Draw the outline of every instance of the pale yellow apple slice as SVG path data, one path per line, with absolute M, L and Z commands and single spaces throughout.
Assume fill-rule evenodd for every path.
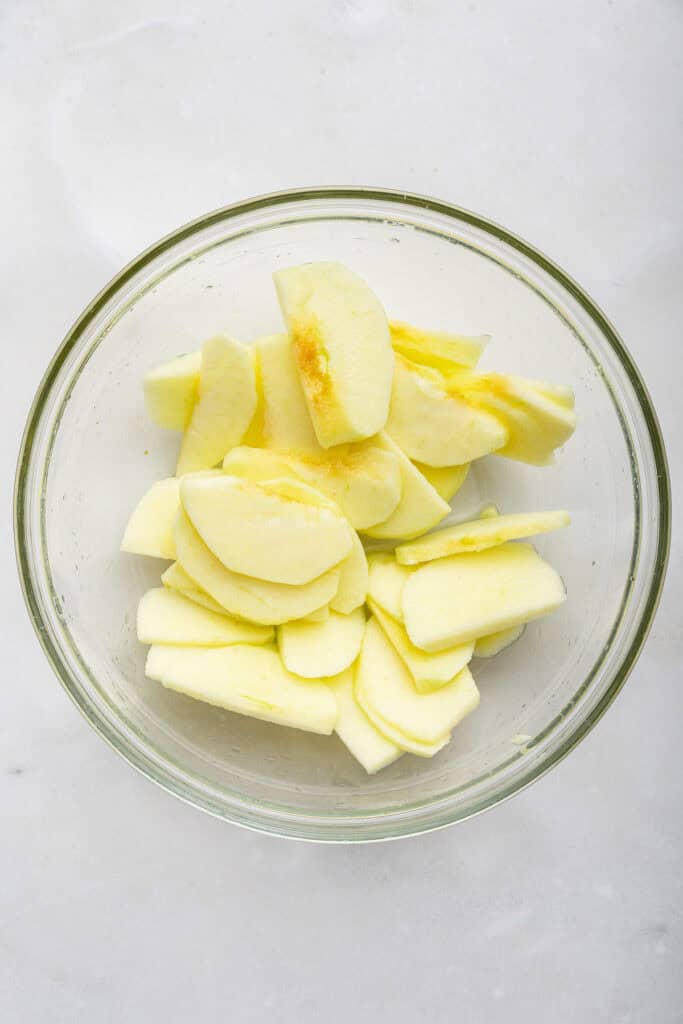
M 224 566 L 234 572 L 272 582 L 296 585 L 308 583 L 344 559 L 351 549 L 351 533 L 347 521 L 330 505 L 326 507 L 291 497 L 294 481 L 288 481 L 290 490 L 286 498 L 276 481 L 253 482 L 224 474 L 210 477 L 190 474 L 181 481 L 181 500 L 187 515 L 205 544 Z M 300 483 L 297 492 L 306 494 L 311 490 Z
M 525 626 L 521 624 L 477 639 L 474 648 L 474 653 L 475 657 L 486 658 L 492 657 L 498 654 L 518 640 L 524 631 Z
M 402 480 L 402 494 L 396 510 L 387 520 L 363 531 L 369 536 L 378 539 L 407 539 L 418 536 L 435 526 L 449 514 L 450 506 L 439 494 L 386 432 L 378 434 L 377 440 L 385 449 L 394 453 L 398 459 Z
M 444 501 L 450 502 L 464 483 L 469 471 L 470 464 L 442 467 L 433 467 L 416 461 L 415 466 L 422 473 Z
M 137 614 L 137 639 L 144 644 L 168 644 L 186 646 L 222 646 L 237 643 L 264 644 L 274 640 L 275 634 L 272 627 L 261 626 L 233 619 L 223 614 L 217 614 L 166 588 L 162 587 L 148 591 L 139 602 Z
M 398 746 L 383 736 L 370 721 L 356 701 L 353 690 L 353 671 L 348 669 L 331 682 L 331 687 L 337 702 L 338 712 L 335 731 L 354 758 L 361 764 L 368 774 L 374 774 L 397 760 L 404 753 Z
M 371 707 L 367 705 L 362 707 L 356 696 L 358 705 L 374 727 L 385 739 L 399 747 L 401 751 L 410 753 L 425 758 L 431 758 L 441 751 L 449 742 L 451 738 L 450 732 L 433 743 L 424 743 L 403 733 L 393 725 L 385 720 Z
M 368 596 L 394 619 L 403 622 L 402 600 L 403 589 L 411 574 L 411 570 L 397 563 L 393 552 L 382 552 L 369 552 L 367 556 L 368 568 Z
M 402 604 L 405 626 L 411 641 L 419 648 L 433 653 L 532 620 L 555 610 L 565 599 L 565 588 L 557 572 L 541 558 L 530 544 L 513 542 L 478 552 L 457 555 L 431 562 L 414 570 L 403 589 Z
M 151 420 L 158 425 L 167 429 L 178 430 L 185 430 L 190 420 L 198 394 L 201 362 L 201 352 L 197 351 L 183 355 L 154 369 L 146 374 L 143 382 L 146 410 Z
M 386 315 L 378 299 L 362 279 L 339 263 L 310 263 L 278 271 L 274 275 L 275 287 L 292 342 L 294 355 L 312 422 L 319 443 L 325 448 L 370 437 L 383 429 L 388 413 L 394 358 Z
M 331 609 L 340 613 L 349 614 L 364 603 L 367 595 L 369 574 L 366 553 L 356 532 L 351 530 L 352 544 L 351 551 L 338 566 L 340 573 L 337 592 L 330 604 Z
M 176 472 L 177 476 L 215 466 L 229 449 L 240 442 L 248 428 L 256 409 L 257 397 L 253 360 L 248 348 L 227 337 L 218 336 L 205 343 L 202 349 L 198 397 L 183 438 Z
M 535 513 L 524 513 L 499 515 L 471 520 L 437 531 L 410 543 L 398 546 L 395 552 L 398 563 L 406 565 L 414 565 L 462 553 L 481 551 L 510 541 L 560 529 L 569 525 L 569 513 L 561 510 Z
M 479 694 L 468 668 L 463 668 L 449 683 L 430 693 L 418 693 L 408 670 L 376 620 L 372 618 L 367 623 L 355 676 L 355 694 L 363 710 L 370 708 L 385 721 L 406 736 L 427 744 L 434 744 L 444 739 L 461 720 L 478 706 Z
M 163 585 L 173 592 L 180 594 L 198 605 L 216 613 L 226 616 L 230 614 L 209 595 L 202 590 L 188 575 L 178 562 L 174 562 L 161 576 L 161 581 Z
M 198 700 L 242 714 L 277 724 L 328 735 L 333 731 L 337 716 L 337 703 L 331 689 L 324 683 L 298 679 L 285 669 L 277 652 L 269 648 L 238 644 L 231 646 L 209 649 L 166 646 L 153 646 L 149 652 L 146 665 L 146 674 L 166 687 Z
M 128 553 L 171 559 L 175 559 L 175 546 L 173 536 L 173 526 L 176 514 L 180 506 L 179 489 L 179 482 L 175 477 L 155 482 L 136 506 L 127 524 L 121 545 L 121 550 Z
M 199 586 L 231 614 L 264 625 L 277 625 L 293 619 L 299 619 L 329 603 L 336 593 L 339 579 L 339 569 L 335 567 L 307 584 L 299 586 L 268 582 L 230 571 L 208 550 L 182 509 L 175 520 L 174 533 L 178 561 L 186 572 Z
M 498 419 L 484 410 L 470 404 L 462 397 L 448 392 L 446 381 L 397 354 L 387 431 L 409 458 L 436 467 L 464 464 L 502 448 L 508 439 L 508 432 Z
M 290 340 L 286 334 L 278 334 L 259 340 L 256 344 L 260 369 L 263 394 L 263 441 L 266 447 L 279 451 L 321 451 L 310 417 L 298 373 Z
M 265 446 L 265 405 L 261 359 L 258 341 L 249 347 L 254 373 L 254 380 L 256 392 L 256 407 L 246 431 L 241 441 L 243 445 L 255 448 Z
M 278 645 L 283 662 L 289 671 L 304 678 L 316 678 L 336 676 L 350 666 L 357 658 L 365 625 L 365 617 L 362 607 L 347 616 L 333 611 L 324 623 L 301 622 L 286 622 L 278 628 Z
M 429 693 L 447 684 L 471 661 L 474 651 L 474 642 L 469 642 L 438 653 L 429 654 L 414 646 L 401 623 L 391 617 L 375 602 L 369 599 L 368 606 L 390 642 L 411 674 L 417 693 Z
M 478 337 L 469 337 L 442 332 L 424 330 L 401 321 L 393 320 L 389 323 L 393 349 L 413 362 L 427 365 L 448 373 L 460 367 L 472 367 L 476 365 L 490 337 L 486 335 Z

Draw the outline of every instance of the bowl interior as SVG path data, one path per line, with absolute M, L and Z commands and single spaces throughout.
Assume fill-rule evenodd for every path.
M 466 815 L 516 789 L 558 757 L 603 709 L 625 674 L 646 629 L 662 561 L 661 512 L 648 403 L 597 315 L 559 274 L 513 240 L 478 219 L 382 197 L 328 195 L 281 200 L 219 214 L 181 232 L 130 267 L 78 324 L 39 397 L 24 459 L 20 537 L 34 617 L 39 617 L 50 654 L 72 694 L 99 728 L 126 756 L 175 792 L 232 819 L 291 834 L 336 838 L 365 838 L 418 830 Z M 432 761 L 406 756 L 375 777 L 368 778 L 336 738 L 316 737 L 243 718 L 166 691 L 143 676 L 145 650 L 135 639 L 135 611 L 140 594 L 157 583 L 166 563 L 119 554 L 118 546 L 128 514 L 151 482 L 174 471 L 178 437 L 151 426 L 144 414 L 141 381 L 146 370 L 222 331 L 247 341 L 283 328 L 270 277 L 279 266 L 323 259 L 342 260 L 367 279 L 393 317 L 464 333 L 493 335 L 481 366 L 571 385 L 575 390 L 579 429 L 551 468 L 536 469 L 493 456 L 479 461 L 452 506 L 460 519 L 490 500 L 507 512 L 567 507 L 573 516 L 570 529 L 538 539 L 537 547 L 563 575 L 569 598 L 560 612 L 527 628 L 521 640 L 498 658 L 472 663 L 482 696 L 480 709 L 456 730 L 452 743 Z

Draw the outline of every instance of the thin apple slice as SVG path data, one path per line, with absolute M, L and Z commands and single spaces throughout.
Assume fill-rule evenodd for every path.
M 347 616 L 333 611 L 324 623 L 301 622 L 286 622 L 278 628 L 278 645 L 283 662 L 289 671 L 304 678 L 322 678 L 335 676 L 347 669 L 357 659 L 365 625 L 365 617 L 362 607 Z
M 190 420 L 198 394 L 201 363 L 201 352 L 197 351 L 185 354 L 156 368 L 145 375 L 143 383 L 146 409 L 151 421 L 164 428 L 175 430 L 185 430 Z
M 209 595 L 199 587 L 176 561 L 162 574 L 161 581 L 164 586 L 173 592 L 177 593 L 210 611 L 227 616 L 228 612 Z
M 398 746 L 383 736 L 370 721 L 356 701 L 353 690 L 353 671 L 349 668 L 332 682 L 331 687 L 337 701 L 338 715 L 334 730 L 352 755 L 362 766 L 368 774 L 374 774 L 397 760 L 404 753 Z
M 376 620 L 371 617 L 366 627 L 355 677 L 355 694 L 363 710 L 371 709 L 385 721 L 406 736 L 424 744 L 435 744 L 445 739 L 454 727 L 479 704 L 479 694 L 468 668 L 464 668 L 446 685 L 430 693 L 417 694 L 411 675 Z
M 465 482 L 470 468 L 470 464 L 441 467 L 434 467 L 415 461 L 415 466 L 428 481 L 444 501 L 450 502 Z
M 330 609 L 345 614 L 349 614 L 364 603 L 368 592 L 369 578 L 369 573 L 366 553 L 356 532 L 351 530 L 352 544 L 351 551 L 339 565 L 340 574 L 337 592 L 330 604 Z
M 397 563 L 393 552 L 370 552 L 367 557 L 368 565 L 368 596 L 394 619 L 403 622 L 402 600 L 403 589 L 412 571 Z
M 398 747 L 403 751 L 425 758 L 431 758 L 441 751 L 449 742 L 451 738 L 450 733 L 441 738 L 433 743 L 424 743 L 403 733 L 393 725 L 385 720 L 371 707 L 367 705 L 363 708 L 357 698 L 358 705 L 376 730 L 387 740 Z
M 474 652 L 474 657 L 485 658 L 494 657 L 519 639 L 524 631 L 525 627 L 522 623 L 522 625 L 514 626 L 483 637 L 478 638 L 475 643 Z
M 209 476 L 191 474 L 182 479 L 180 493 L 185 512 L 205 544 L 224 566 L 234 572 L 272 582 L 293 585 L 305 584 L 318 577 L 347 556 L 351 548 L 351 533 L 348 523 L 331 504 L 311 503 L 315 495 L 304 485 L 288 481 L 288 494 L 284 496 L 284 481 L 264 481 L 257 483 L 224 474 Z M 301 500 L 295 494 L 307 498 Z
M 148 591 L 139 602 L 137 616 L 137 639 L 144 644 L 158 644 L 188 646 L 223 646 L 238 643 L 262 644 L 273 641 L 275 636 L 273 628 L 260 626 L 230 618 L 223 614 L 217 614 L 166 588 L 162 587 Z
M 265 625 L 277 625 L 293 619 L 299 619 L 329 603 L 336 593 L 339 579 L 339 569 L 335 567 L 307 584 L 299 586 L 268 582 L 233 572 L 225 567 L 206 547 L 182 509 L 176 518 L 174 532 L 178 561 L 187 574 L 207 593 L 231 614 L 247 620 Z
M 557 572 L 541 558 L 530 544 L 513 542 L 478 552 L 457 555 L 431 562 L 415 570 L 405 584 L 402 596 L 402 605 L 406 629 L 413 644 L 425 651 L 436 652 L 527 622 L 552 612 L 566 599 L 565 588 Z
M 275 272 L 274 279 L 277 294 L 292 342 L 294 355 L 312 423 L 319 443 L 325 448 L 370 437 L 384 428 L 388 411 L 394 360 L 386 314 L 376 296 L 361 278 L 339 263 L 311 263 Z
M 330 615 L 330 605 L 326 605 L 321 608 L 314 611 L 303 617 L 300 621 L 306 622 L 323 623 L 327 621 Z
M 177 468 L 176 476 L 215 466 L 230 448 L 240 443 L 250 424 L 257 406 L 257 396 L 253 358 L 247 347 L 227 337 L 218 336 L 205 343 L 202 349 L 198 397 L 182 442 Z
M 155 482 L 139 502 L 128 521 L 121 544 L 121 550 L 128 553 L 171 559 L 175 559 L 175 546 L 173 536 L 173 526 L 176 514 L 180 506 L 179 482 L 175 477 Z
M 402 495 L 394 513 L 385 521 L 363 531 L 367 536 L 379 539 L 408 539 L 418 536 L 437 525 L 450 513 L 450 506 L 419 471 L 401 449 L 385 431 L 378 435 L 377 440 L 385 449 L 394 453 L 398 459 L 402 480 Z
M 333 731 L 337 716 L 337 703 L 331 689 L 321 682 L 299 680 L 285 669 L 277 652 L 267 647 L 238 644 L 232 646 L 210 649 L 164 646 L 151 646 L 147 659 L 146 674 L 166 687 L 198 700 L 248 716 L 274 723 L 326 735 Z
M 311 421 L 299 376 L 290 339 L 286 334 L 277 334 L 259 340 L 256 344 L 261 375 L 264 408 L 263 417 L 263 437 L 265 446 L 277 451 L 318 452 L 322 450 L 319 444 Z
M 401 321 L 393 320 L 389 324 L 392 343 L 394 350 L 414 362 L 427 365 L 447 373 L 451 373 L 458 368 L 475 366 L 491 336 L 470 337 L 442 332 L 424 330 Z
M 449 683 L 472 659 L 475 645 L 472 641 L 438 653 L 428 654 L 413 645 L 404 627 L 389 615 L 375 602 L 369 599 L 368 606 L 390 642 L 411 674 L 417 693 L 429 693 Z
M 507 428 L 485 410 L 472 405 L 461 396 L 449 392 L 444 378 L 397 355 L 387 427 L 387 431 L 409 458 L 436 467 L 440 467 L 464 464 L 502 448 L 508 439 Z
M 471 520 L 437 531 L 414 542 L 397 547 L 395 553 L 397 561 L 404 565 L 414 565 L 466 552 L 476 552 L 500 545 L 506 542 L 560 529 L 569 525 L 569 513 L 562 510 L 536 513 L 524 513 L 499 515 Z

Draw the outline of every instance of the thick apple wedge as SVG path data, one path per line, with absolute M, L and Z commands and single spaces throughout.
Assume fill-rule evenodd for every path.
M 397 563 L 393 552 L 370 552 L 367 557 L 368 565 L 368 596 L 394 619 L 399 622 L 403 621 L 402 599 L 404 587 L 411 574 L 411 570 Z
M 325 622 L 319 623 L 301 621 L 285 623 L 278 628 L 278 646 L 285 667 L 291 672 L 304 678 L 319 678 L 335 676 L 347 669 L 357 658 L 365 626 L 365 617 L 362 607 L 347 616 L 333 611 Z
M 201 363 L 201 351 L 196 351 L 181 356 L 156 368 L 145 375 L 143 383 L 146 410 L 151 420 L 163 428 L 175 430 L 185 430 L 190 420 L 198 394 Z
M 520 638 L 525 629 L 525 625 L 517 625 L 477 639 L 474 646 L 474 656 L 481 658 L 489 658 L 495 656 L 514 643 Z
M 249 426 L 257 406 L 257 395 L 252 355 L 247 347 L 227 337 L 219 336 L 205 343 L 201 352 L 201 367 L 197 400 L 183 438 L 177 466 L 176 476 L 215 466 L 229 449 L 241 441 Z
M 476 552 L 500 545 L 506 542 L 560 529 L 569 525 L 569 512 L 559 511 L 498 515 L 471 520 L 432 533 L 414 542 L 397 547 L 395 553 L 397 561 L 404 565 L 414 565 L 466 552 Z
M 394 360 L 386 315 L 378 299 L 362 279 L 339 263 L 311 263 L 275 272 L 274 281 L 280 304 L 291 339 L 297 367 L 316 436 L 323 448 L 367 438 L 384 428 L 388 411 Z
M 290 339 L 286 334 L 276 334 L 259 340 L 255 345 L 260 369 L 263 404 L 263 442 L 266 447 L 277 451 L 316 452 L 321 451 L 311 420 L 299 376 Z
M 370 721 L 357 702 L 354 693 L 353 670 L 348 669 L 331 682 L 331 688 L 337 701 L 338 712 L 335 731 L 354 758 L 359 762 L 368 774 L 374 774 L 399 758 L 403 752 L 398 746 L 383 736 Z
M 446 373 L 451 373 L 459 368 L 465 367 L 470 368 L 476 365 L 491 336 L 486 335 L 478 337 L 468 337 L 442 332 L 424 330 L 401 321 L 392 320 L 389 324 L 392 343 L 394 350 L 415 363 L 427 365 Z
M 175 559 L 175 545 L 173 537 L 173 526 L 177 512 L 180 506 L 179 481 L 174 477 L 154 483 L 140 501 L 134 510 L 127 524 L 121 544 L 121 548 L 124 552 L 168 559 Z
M 269 648 L 239 644 L 211 649 L 165 646 L 150 647 L 145 670 L 148 677 L 160 682 L 166 687 L 198 700 L 248 716 L 274 723 L 326 735 L 333 731 L 337 716 L 337 702 L 330 688 L 321 682 L 299 680 L 285 669 L 277 652 Z
M 261 644 L 273 641 L 276 636 L 272 628 L 233 619 L 224 614 L 217 614 L 166 588 L 162 587 L 148 591 L 139 602 L 137 614 L 137 639 L 144 644 L 167 644 L 185 646 L 224 646 L 238 643 Z
M 434 467 L 415 461 L 415 466 L 428 481 L 444 501 L 449 503 L 465 482 L 470 468 L 470 464 L 441 467 Z
M 396 443 L 383 431 L 376 439 L 385 449 L 394 453 L 398 459 L 402 481 L 402 492 L 400 500 L 395 510 L 387 520 L 363 531 L 367 536 L 379 539 L 409 539 L 420 535 L 442 521 L 450 513 L 450 506 L 419 471 Z
M 182 509 L 175 520 L 174 533 L 178 562 L 190 577 L 207 593 L 231 614 L 263 625 L 277 625 L 293 619 L 299 619 L 329 603 L 336 593 L 339 579 L 339 569 L 335 567 L 307 584 L 298 586 L 269 582 L 233 572 L 225 567 L 206 547 Z
M 226 615 L 230 614 L 209 595 L 199 587 L 176 561 L 161 575 L 161 582 L 166 588 L 175 593 L 179 594 L 198 605 L 218 614 Z
M 366 553 L 356 532 L 351 530 L 352 546 L 350 552 L 338 566 L 340 574 L 337 592 L 330 603 L 330 609 L 345 614 L 349 614 L 364 603 L 367 595 L 369 582 L 369 573 Z
M 429 693 L 449 683 L 472 659 L 475 645 L 472 641 L 438 653 L 428 653 L 419 649 L 412 644 L 404 627 L 389 615 L 375 602 L 371 599 L 367 602 L 371 612 L 410 673 L 418 693 Z
M 444 378 L 397 355 L 387 427 L 387 431 L 409 458 L 433 467 L 440 467 L 464 464 L 502 448 L 508 440 L 508 430 L 499 420 L 484 409 L 471 404 L 464 398 L 447 390 L 448 385 Z
M 565 588 L 557 572 L 541 558 L 530 544 L 513 542 L 483 551 L 452 556 L 423 565 L 413 572 L 403 588 L 402 603 L 405 626 L 411 641 L 422 650 L 436 652 L 527 622 L 553 611 L 565 600 Z
M 183 477 L 180 490 L 184 510 L 204 543 L 226 568 L 234 572 L 275 583 L 298 585 L 309 583 L 345 558 L 351 550 L 351 531 L 348 523 L 331 503 L 311 503 L 320 497 L 304 484 L 288 481 L 287 496 L 283 492 L 283 481 L 264 481 L 257 483 L 225 474 L 210 477 L 198 474 Z
M 375 619 L 371 618 L 367 624 L 355 676 L 355 694 L 362 708 L 372 711 L 402 734 L 423 744 L 435 744 L 443 740 L 464 717 L 478 706 L 480 695 L 469 671 L 465 666 L 449 683 L 430 693 L 421 694 L 416 691 L 410 673 Z

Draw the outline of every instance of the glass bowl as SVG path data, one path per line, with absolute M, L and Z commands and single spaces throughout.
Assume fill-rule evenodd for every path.
M 335 188 L 287 192 L 254 199 L 206 215 L 154 245 L 118 274 L 83 312 L 47 368 L 30 413 L 18 462 L 15 523 L 19 571 L 34 628 L 59 679 L 92 726 L 129 762 L 176 796 L 230 821 L 280 835 L 330 841 L 364 841 L 414 834 L 453 823 L 496 804 L 541 776 L 585 736 L 620 690 L 644 642 L 655 611 L 666 565 L 670 511 L 666 458 L 654 409 L 634 363 L 606 317 L 572 280 L 531 246 L 478 216 L 431 199 L 379 190 Z M 282 328 L 270 274 L 278 267 L 313 260 L 339 260 L 366 277 L 394 318 L 470 334 L 493 335 L 481 365 L 573 386 L 579 429 L 551 468 L 538 469 L 493 456 L 479 461 L 453 504 L 459 518 L 494 500 L 505 512 L 568 507 L 573 526 L 536 543 L 567 582 L 568 600 L 557 614 L 528 626 L 521 640 L 497 658 L 472 663 L 482 705 L 455 731 L 451 745 L 430 761 L 408 755 L 375 776 L 368 778 L 335 737 L 319 737 L 247 719 L 168 691 L 143 676 L 145 649 L 135 640 L 135 605 L 146 588 L 157 585 L 164 563 L 118 553 L 123 527 L 133 506 L 151 482 L 174 471 L 177 437 L 156 428 L 145 419 L 141 382 L 145 371 L 222 330 L 247 341 Z

